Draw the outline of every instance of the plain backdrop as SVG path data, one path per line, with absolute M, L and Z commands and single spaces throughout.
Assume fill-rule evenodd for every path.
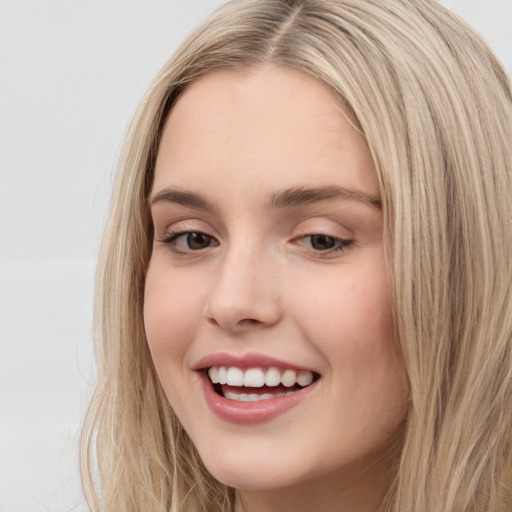
M 79 484 L 77 446 L 79 428 L 94 379 L 94 360 L 92 352 L 92 310 L 95 261 L 108 206 L 109 193 L 122 141 L 137 103 L 151 80 L 179 42 L 221 0 L 0 0 L 0 512 L 64 512 L 85 510 Z M 443 3 L 457 11 L 484 35 L 496 51 L 510 74 L 512 67 L 512 0 L 447 0 Z

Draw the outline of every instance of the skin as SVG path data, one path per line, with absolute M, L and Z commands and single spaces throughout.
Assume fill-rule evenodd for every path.
M 235 511 L 255 512 L 286 511 L 377 511 L 393 478 L 393 465 L 406 410 L 406 389 L 394 338 L 382 236 L 382 210 L 367 198 L 379 199 L 379 184 L 368 148 L 328 88 L 298 71 L 271 66 L 248 71 L 214 71 L 190 85 L 174 107 L 165 126 L 157 159 L 151 197 L 155 239 L 146 281 L 144 313 L 148 343 L 159 378 L 173 408 L 214 478 L 237 489 Z M 219 352 L 234 354 L 259 353 L 316 371 L 322 377 L 304 401 L 270 421 L 254 425 L 240 425 L 221 420 L 208 409 L 197 372 L 192 369 L 202 357 Z M 351 195 L 273 208 L 268 203 L 274 194 L 295 187 L 343 187 L 352 191 Z M 169 189 L 196 193 L 210 203 L 212 210 L 156 198 Z M 169 243 L 163 241 L 175 232 L 200 232 L 208 235 L 205 245 L 190 247 L 186 234 Z M 340 239 L 352 241 L 339 251 Z M 327 236 L 319 246 L 316 234 Z

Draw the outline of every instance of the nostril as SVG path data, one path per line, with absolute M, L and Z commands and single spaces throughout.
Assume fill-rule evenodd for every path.
M 243 318 L 233 323 L 233 328 L 235 329 L 255 327 L 265 323 L 257 319 L 251 318 Z M 208 323 L 217 327 L 224 327 L 224 326 L 228 327 L 230 325 L 226 322 L 222 322 L 213 317 L 206 318 Z
M 249 318 L 247 319 L 243 319 L 237 322 L 237 325 L 241 326 L 248 325 L 256 325 L 261 323 L 261 321 L 254 319 Z
M 207 321 L 208 322 L 216 326 L 220 326 L 219 322 L 213 318 L 210 317 L 206 319 Z

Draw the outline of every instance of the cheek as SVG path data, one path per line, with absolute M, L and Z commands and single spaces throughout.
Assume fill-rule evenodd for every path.
M 179 273 L 166 270 L 156 262 L 152 260 L 149 266 L 145 285 L 144 308 L 144 322 L 146 335 L 155 366 L 161 378 L 164 376 L 163 368 L 183 362 L 183 357 L 188 345 L 191 341 L 203 308 L 193 283 L 188 279 L 183 279 L 180 283 Z
M 203 308 L 201 296 L 197 293 L 200 283 L 196 282 L 189 275 L 186 279 L 180 277 L 180 272 L 173 272 L 169 270 L 157 260 L 152 260 L 148 269 L 145 286 L 144 307 L 144 322 L 147 341 L 155 369 L 163 389 L 174 411 L 180 419 L 194 418 L 195 412 L 200 410 L 197 403 L 198 397 L 193 394 L 190 380 L 192 373 L 189 369 L 187 355 L 196 334 Z
M 383 268 L 379 266 L 372 271 L 364 267 L 340 271 L 337 275 L 316 273 L 312 275 L 305 274 L 292 276 L 295 284 L 291 287 L 290 299 L 293 303 L 289 310 L 296 311 L 296 321 L 301 323 L 311 339 L 321 344 L 326 349 L 358 352 L 367 350 L 371 352 L 380 347 L 388 349 L 392 344 L 393 334 L 393 326 L 388 287 Z
M 352 267 L 350 272 L 344 271 L 335 276 L 317 274 L 311 279 L 304 275 L 297 281 L 303 293 L 296 289 L 289 296 L 295 302 L 291 309 L 296 311 L 296 319 L 308 339 L 324 357 L 336 384 L 333 388 L 337 399 L 351 401 L 355 397 L 368 403 L 381 401 L 379 397 L 386 395 L 390 401 L 402 404 L 406 394 L 400 355 L 395 341 L 388 286 L 383 264 L 371 266 Z

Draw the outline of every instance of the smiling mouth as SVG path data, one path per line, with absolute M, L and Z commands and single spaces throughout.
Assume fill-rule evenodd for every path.
M 275 367 L 264 368 L 258 367 L 243 369 L 237 367 L 213 366 L 206 369 L 206 374 L 216 393 L 226 399 L 241 402 L 248 402 L 259 401 L 291 395 L 309 386 L 319 379 L 320 375 L 308 370 L 283 369 Z

